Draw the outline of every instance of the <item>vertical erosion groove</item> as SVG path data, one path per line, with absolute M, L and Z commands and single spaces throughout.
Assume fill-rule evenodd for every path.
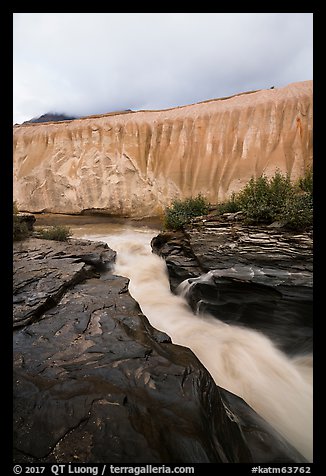
M 49 123 L 19 126 L 14 128 L 14 198 L 22 209 L 33 212 L 44 210 L 55 213 L 76 213 L 90 209 L 103 210 L 111 214 L 137 217 L 158 215 L 175 197 L 182 198 L 203 194 L 213 203 L 223 200 L 244 186 L 252 176 L 273 175 L 276 169 L 289 174 L 294 181 L 303 174 L 306 166 L 312 163 L 312 81 L 306 81 L 281 88 L 240 95 L 223 100 L 214 100 L 173 109 L 158 111 L 141 111 L 128 114 L 108 115 L 86 118 L 65 123 Z

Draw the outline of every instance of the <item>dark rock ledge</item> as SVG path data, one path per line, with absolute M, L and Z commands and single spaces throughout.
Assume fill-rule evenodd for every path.
M 183 287 L 187 300 L 195 313 L 208 313 L 226 322 L 259 330 L 271 338 L 280 349 L 290 355 L 303 354 L 312 352 L 313 337 L 312 333 L 313 277 L 313 243 L 312 232 L 295 233 L 268 226 L 247 226 L 241 223 L 233 223 L 213 217 L 194 220 L 184 232 L 163 232 L 152 240 L 152 250 L 164 258 L 168 268 L 171 290 L 176 293 L 180 283 L 188 279 L 188 285 Z
M 154 329 L 128 293 L 128 279 L 112 274 L 111 269 L 116 254 L 104 244 L 70 240 L 69 244 L 35 239 L 14 243 L 14 462 L 77 462 L 146 463 L 301 462 L 306 461 L 247 405 L 239 398 L 216 386 L 210 375 L 190 350 L 173 344 L 167 335 Z

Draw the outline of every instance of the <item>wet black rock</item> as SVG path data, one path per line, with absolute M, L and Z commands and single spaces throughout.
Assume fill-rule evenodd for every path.
M 14 461 L 37 463 L 47 462 L 64 463 L 70 462 L 151 463 L 246 462 L 305 462 L 304 458 L 289 445 L 241 399 L 217 387 L 210 375 L 189 349 L 172 344 L 168 336 L 152 327 L 128 292 L 128 279 L 112 274 L 115 253 L 106 244 L 75 241 L 64 243 L 33 239 L 14 244 Z
M 313 276 L 312 257 L 313 249 L 311 232 L 295 233 L 266 226 L 248 226 L 211 219 L 194 222 L 185 232 L 163 233 L 151 240 L 153 251 L 163 257 L 166 261 L 169 273 L 171 288 L 174 292 L 183 292 L 194 312 L 201 314 L 208 313 L 228 323 L 245 326 L 258 330 L 270 337 L 277 346 L 290 355 L 310 353 L 312 349 L 313 338 L 312 323 L 312 305 L 313 299 L 312 286 Z M 183 282 L 181 289 L 177 287 Z
M 199 277 L 203 272 L 198 260 L 193 252 L 187 235 L 180 231 L 181 232 L 165 232 L 160 234 L 152 239 L 151 243 L 152 251 L 164 258 L 168 269 L 171 290 L 175 292 L 180 283 L 189 278 Z
M 199 278 L 190 280 L 186 295 L 187 300 L 195 313 L 202 314 L 208 313 L 225 322 L 232 324 L 249 327 L 264 333 L 283 351 L 291 356 L 311 353 L 313 349 L 312 306 L 312 290 L 300 286 L 294 288 L 289 286 L 274 287 L 234 278 L 221 277 L 215 274 L 209 273 Z
M 85 241 L 75 241 L 68 246 L 65 242 L 42 240 L 34 238 L 14 244 L 14 277 L 13 282 L 14 310 L 13 314 L 14 322 L 14 327 L 20 327 L 36 320 L 48 309 L 54 306 L 68 289 L 77 283 L 81 282 L 87 278 L 90 272 L 90 266 L 97 267 L 110 267 L 116 254 L 104 244 L 93 243 Z
M 293 272 L 304 272 L 309 274 L 310 280 L 306 281 L 311 287 L 312 273 L 313 245 L 312 232 L 297 233 L 267 226 L 246 226 L 240 223 L 232 224 L 212 219 L 200 223 L 196 222 L 192 228 L 186 230 L 190 247 L 204 272 L 214 269 L 230 268 L 235 265 L 242 264 L 250 266 L 275 268 Z

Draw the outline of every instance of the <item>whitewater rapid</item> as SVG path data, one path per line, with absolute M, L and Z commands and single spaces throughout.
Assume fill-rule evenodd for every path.
M 171 338 L 173 343 L 189 347 L 208 370 L 218 385 L 243 398 L 249 405 L 278 431 L 310 462 L 313 458 L 313 415 L 312 356 L 301 356 L 291 359 L 277 349 L 267 337 L 256 331 L 227 324 L 209 315 L 195 316 L 184 298 L 171 293 L 165 261 L 151 252 L 150 241 L 157 233 L 151 229 L 132 229 L 110 235 L 90 235 L 84 236 L 89 239 L 107 242 L 110 247 L 118 252 L 114 272 L 130 279 L 129 288 L 130 293 L 139 304 L 152 326 L 168 334 Z

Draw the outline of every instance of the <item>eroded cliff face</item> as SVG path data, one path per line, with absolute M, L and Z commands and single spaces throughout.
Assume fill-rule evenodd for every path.
M 32 212 L 77 213 L 87 210 L 101 210 L 114 215 L 141 217 L 158 215 L 174 198 L 184 198 L 202 193 L 213 203 L 223 200 L 243 187 L 252 176 L 257 177 L 263 173 L 270 177 L 278 169 L 284 173 L 289 173 L 293 181 L 303 174 L 305 169 L 312 161 L 312 80 L 291 84 L 283 88 L 264 90 L 161 111 L 140 111 L 114 115 L 110 114 L 90 117 L 72 121 L 16 126 L 14 130 L 14 197 L 20 209 Z

